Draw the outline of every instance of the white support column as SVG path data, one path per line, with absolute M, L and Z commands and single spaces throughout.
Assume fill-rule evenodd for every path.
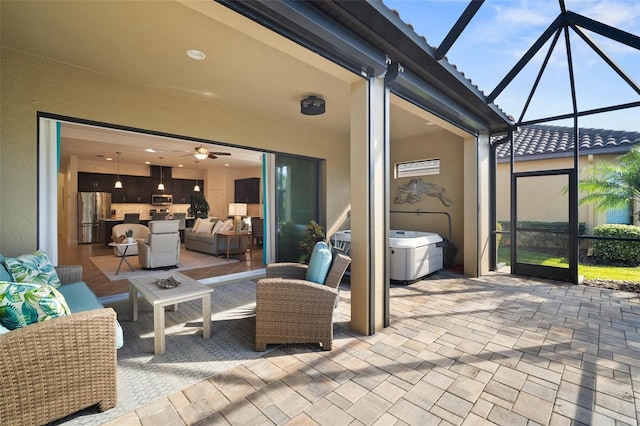
M 388 95 L 382 78 L 372 78 L 353 85 L 351 95 L 351 252 L 352 259 L 351 272 L 351 325 L 354 330 L 365 335 L 373 334 L 384 326 L 384 311 L 386 294 L 385 277 L 387 272 L 386 263 L 388 222 L 387 217 L 388 205 L 387 186 L 388 160 L 387 109 Z
M 490 230 L 489 223 L 489 161 L 490 151 L 488 134 L 482 134 L 477 137 L 472 136 L 465 138 L 464 147 L 465 170 L 464 187 L 464 272 L 465 276 L 476 277 L 489 272 L 489 234 Z
M 38 244 L 37 248 L 45 251 L 53 265 L 58 265 L 57 206 L 57 182 L 58 146 L 57 121 L 49 119 L 40 118 L 39 123 L 38 168 L 38 210 L 37 214 L 38 220 Z

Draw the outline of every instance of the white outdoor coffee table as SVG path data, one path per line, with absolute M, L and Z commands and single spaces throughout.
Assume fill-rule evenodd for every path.
M 211 331 L 211 294 L 214 290 L 178 272 L 169 272 L 160 274 L 142 277 L 135 279 L 129 279 L 130 319 L 137 322 L 138 312 L 138 293 L 154 307 L 154 344 L 155 354 L 162 354 L 165 350 L 165 311 L 163 307 L 202 298 L 203 328 L 203 338 L 209 338 Z M 167 289 L 157 286 L 156 280 L 170 277 L 172 276 L 182 284 L 178 287 Z

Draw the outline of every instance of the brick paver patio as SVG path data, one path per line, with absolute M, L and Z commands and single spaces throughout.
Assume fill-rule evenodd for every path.
M 390 327 L 370 337 L 354 336 L 344 324 L 336 326 L 333 350 L 325 353 L 311 346 L 286 346 L 155 402 L 112 421 L 114 425 L 140 425 L 226 424 L 235 425 L 282 424 L 339 425 L 535 425 L 637 425 L 640 414 L 640 300 L 638 294 L 495 274 L 472 280 L 442 271 L 426 280 L 407 286 L 394 286 L 391 291 L 392 322 Z M 340 313 L 349 315 L 349 285 L 341 294 Z

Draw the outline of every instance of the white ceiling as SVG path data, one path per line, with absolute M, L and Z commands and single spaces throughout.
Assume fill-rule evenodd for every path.
M 347 71 L 213 1 L 31 1 L 1 0 L 1 40 L 3 46 L 70 64 L 157 89 L 254 112 L 280 120 L 316 126 L 347 134 L 349 130 L 349 111 L 350 85 L 361 77 Z M 65 124 L 63 128 L 63 155 L 72 153 L 80 158 L 95 159 L 96 155 L 115 156 L 115 151 L 121 151 L 125 162 L 159 161 L 158 156 L 165 156 L 164 165 L 175 167 L 182 162 L 186 167 L 194 167 L 195 157 L 184 157 L 199 144 L 145 135 L 137 135 Z M 405 109 L 391 107 L 391 136 L 400 139 L 437 130 L 437 126 L 425 126 L 425 116 L 408 115 Z M 258 153 L 223 145 L 234 143 L 212 135 L 222 146 L 206 145 L 212 151 L 231 152 L 231 156 L 201 162 L 199 167 L 216 167 L 228 162 L 234 167 L 244 167 L 257 160 Z M 320 116 L 305 116 L 299 113 L 299 100 L 311 94 L 323 97 L 327 104 L 327 112 Z M 204 61 L 196 61 L 185 55 L 188 49 L 199 49 L 208 56 Z M 141 149 L 152 147 L 163 153 L 146 153 Z

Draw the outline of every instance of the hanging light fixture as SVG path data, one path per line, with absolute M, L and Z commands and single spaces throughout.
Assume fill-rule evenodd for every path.
M 163 167 L 162 169 L 163 161 L 162 163 L 163 157 L 159 157 L 161 161 L 160 172 L 161 181 L 157 187 L 158 191 L 164 191 L 165 189 L 165 187 L 163 183 Z
M 118 157 L 117 172 L 117 180 L 114 185 L 114 188 L 118 189 L 122 189 L 123 187 L 123 185 L 120 179 L 119 172 L 119 160 L 121 152 L 116 152 Z
M 196 176 L 195 185 L 193 189 L 194 192 L 200 192 L 200 188 L 198 184 L 198 161 L 195 161 L 196 167 Z

